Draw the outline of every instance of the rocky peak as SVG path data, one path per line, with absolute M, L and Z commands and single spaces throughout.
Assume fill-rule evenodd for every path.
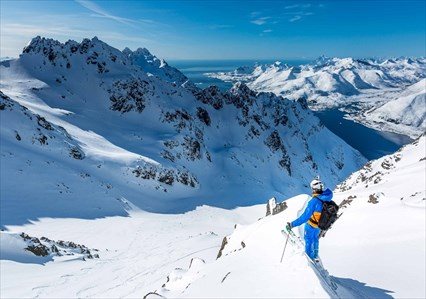
M 25 58 L 28 55 L 41 55 L 45 58 L 43 64 L 49 62 L 54 66 L 58 65 L 62 67 L 71 68 L 72 66 L 70 60 L 71 56 L 81 56 L 89 64 L 97 64 L 100 73 L 106 72 L 106 66 L 107 62 L 114 63 L 118 62 L 126 66 L 126 58 L 120 51 L 110 46 L 97 38 L 96 36 L 91 39 L 86 38 L 80 43 L 73 40 L 69 40 L 64 43 L 51 39 L 37 36 L 25 47 L 21 56 Z
M 230 90 L 230 93 L 237 96 L 252 96 L 252 97 L 256 96 L 256 93 L 248 87 L 245 83 L 241 82 L 236 82 Z

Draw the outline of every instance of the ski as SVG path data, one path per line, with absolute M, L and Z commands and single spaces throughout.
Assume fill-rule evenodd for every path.
M 328 271 L 324 269 L 322 263 L 320 259 L 317 262 L 313 260 L 306 254 L 303 241 L 291 230 L 282 230 L 283 234 L 288 236 L 291 243 L 297 246 L 305 256 L 313 267 L 314 271 L 320 276 L 330 289 L 332 293 L 338 297 L 339 297 L 336 291 L 338 287 L 337 285 L 329 275 Z

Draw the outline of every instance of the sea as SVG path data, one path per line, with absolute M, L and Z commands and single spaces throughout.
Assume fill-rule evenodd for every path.
M 345 113 L 335 109 L 314 112 L 320 119 L 328 129 L 341 138 L 347 143 L 357 150 L 365 157 L 370 160 L 377 159 L 381 157 L 395 152 L 402 146 L 413 141 L 410 137 L 404 135 L 388 132 L 384 132 L 373 129 L 353 121 L 344 118 Z M 215 85 L 224 91 L 232 87 L 232 83 L 223 81 L 215 78 L 208 77 L 205 73 L 218 72 L 228 72 L 242 66 L 252 66 L 256 64 L 272 64 L 277 60 L 177 60 L 175 61 L 167 61 L 170 65 L 177 68 L 182 72 L 193 82 L 200 88 L 205 88 L 211 85 Z M 294 66 L 305 64 L 311 62 L 311 60 L 278 60 L 283 63 Z

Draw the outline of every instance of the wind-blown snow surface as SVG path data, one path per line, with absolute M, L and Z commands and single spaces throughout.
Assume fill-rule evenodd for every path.
M 170 273 L 164 285 L 153 292 L 168 298 L 176 298 L 180 297 L 187 298 L 325 298 L 330 297 L 322 285 L 322 281 L 316 276 L 302 250 L 289 243 L 282 263 L 280 263 L 281 254 L 286 240 L 280 231 L 286 222 L 297 216 L 298 211 L 302 209 L 309 196 L 303 195 L 286 200 L 289 208 L 280 214 L 263 218 L 249 225 L 236 225 L 233 233 L 227 237 L 228 242 L 223 248 L 221 257 L 214 261 L 205 262 L 195 259 L 196 264 L 182 269 L 177 269 Z M 156 298 L 153 294 L 151 298 Z
M 1 192 L 1 225 L 20 224 L 43 217 L 73 217 L 90 219 L 105 216 L 126 215 L 132 204 L 144 210 L 160 212 L 178 212 L 190 210 L 201 204 L 229 207 L 259 203 L 274 195 L 289 196 L 301 193 L 313 175 L 319 174 L 333 186 L 366 162 L 361 155 L 325 128 L 306 106 L 304 101 L 287 101 L 270 93 L 255 93 L 242 84 L 237 84 L 225 94 L 213 87 L 203 90 L 197 89 L 178 71 L 152 55 L 145 49 L 120 51 L 95 38 L 81 42 L 69 41 L 64 44 L 54 40 L 37 37 L 30 42 L 18 59 L 1 62 Z
M 47 218 L 22 226 L 7 226 L 8 232 L 1 231 L 0 254 L 0 293 L 2 298 L 27 298 L 31 297 L 50 298 L 116 298 L 120 297 L 141 298 L 159 284 L 174 268 L 186 266 L 193 257 L 200 257 L 207 261 L 214 260 L 219 249 L 222 237 L 231 233 L 234 223 L 249 224 L 265 213 L 264 205 L 228 210 L 204 206 L 184 214 L 156 214 L 133 210 L 128 217 L 117 216 L 91 220 L 83 219 Z M 80 255 L 71 255 L 55 256 L 49 259 L 33 255 L 22 249 L 25 245 L 17 236 L 22 232 L 37 238 L 46 237 L 52 240 L 66 240 L 98 249 L 99 258 L 83 260 Z
M 351 279 L 357 280 L 376 287 L 392 291 L 391 295 L 397 298 L 426 298 L 425 276 L 426 272 L 426 165 L 426 139 L 424 135 L 413 143 L 405 146 L 400 151 L 369 163 L 359 171 L 353 174 L 335 190 L 335 199 L 338 203 L 344 201 L 343 214 L 335 225 L 322 242 L 321 256 L 326 262 L 328 270 L 335 276 L 349 278 L 340 282 L 351 285 Z
M 424 79 L 426 75 L 426 59 L 422 58 L 415 59 L 403 58 L 383 60 L 341 58 L 328 58 L 322 57 L 311 64 L 296 66 L 290 66 L 277 62 L 271 65 L 259 65 L 252 67 L 243 67 L 231 72 L 211 73 L 206 75 L 227 81 L 235 82 L 239 81 L 246 82 L 250 88 L 259 91 L 272 92 L 290 99 L 306 98 L 311 108 L 316 109 L 323 109 L 335 107 L 350 107 L 357 120 L 361 121 L 375 128 L 388 130 L 398 133 L 407 134 L 414 138 L 420 136 L 426 129 L 423 121 L 426 117 L 426 106 L 424 98 L 426 87 Z M 407 117 L 407 113 L 414 105 L 416 109 L 415 117 L 411 118 Z M 374 114 L 368 110 L 377 110 Z
M 341 204 L 343 213 L 334 226 L 320 242 L 320 255 L 324 264 L 337 286 L 335 293 L 331 292 L 322 276 L 315 276 L 314 269 L 309 263 L 301 250 L 290 243 L 285 253 L 283 263 L 279 263 L 285 239 L 280 233 L 285 223 L 295 219 L 304 208 L 304 203 L 311 198 L 303 195 L 287 200 L 288 208 L 278 215 L 265 217 L 250 225 L 237 225 L 233 233 L 228 237 L 221 256 L 215 261 L 206 263 L 197 260 L 187 268 L 177 269 L 170 274 L 162 287 L 158 287 L 153 293 L 172 298 L 179 297 L 232 297 L 245 298 L 252 297 L 313 298 L 317 297 L 364 298 L 424 298 L 426 294 L 425 286 L 426 258 L 425 246 L 426 242 L 425 212 L 426 202 L 426 177 L 425 136 L 406 146 L 396 153 L 369 163 L 362 169 L 352 175 L 336 189 L 334 199 Z M 296 232 L 303 236 L 303 228 L 299 227 Z

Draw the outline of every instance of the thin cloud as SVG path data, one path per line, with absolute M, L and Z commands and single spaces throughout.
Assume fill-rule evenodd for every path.
M 249 21 L 252 23 L 258 25 L 262 25 L 266 24 L 268 19 L 270 19 L 272 18 L 268 16 L 266 17 L 262 17 Z
M 302 16 L 298 15 L 295 16 L 289 19 L 289 22 L 294 22 L 298 21 L 302 19 Z
M 298 4 L 294 4 L 296 5 L 289 5 L 284 7 L 284 9 L 292 9 L 300 7 L 300 5 Z
M 63 27 L 32 25 L 19 24 L 14 23 L 4 24 L 1 27 L 1 36 L 20 36 L 29 39 L 33 37 L 38 35 L 45 36 L 51 36 L 55 38 L 62 37 L 66 39 L 73 38 L 86 38 L 90 36 L 97 36 L 102 39 L 113 41 L 127 42 L 144 43 L 148 42 L 151 40 L 138 36 L 132 36 L 124 34 L 113 32 L 107 31 L 103 31 L 91 32 L 87 30 L 80 30 L 65 26 Z
M 132 27 L 136 27 L 136 24 L 140 23 L 138 21 L 127 18 L 120 17 L 112 14 L 108 12 L 95 3 L 88 0 L 75 0 L 76 2 L 77 3 L 89 10 L 95 13 L 96 14 L 91 16 L 94 16 L 101 17 L 113 20 L 118 22 Z
M 285 6 L 284 9 L 288 9 L 303 8 L 310 8 L 312 5 L 309 3 L 305 4 L 297 4 Z
M 273 31 L 270 29 L 266 29 L 262 31 L 264 32 L 262 33 L 269 33 Z
M 298 15 L 305 16 L 314 15 L 314 13 L 310 11 L 303 11 L 299 10 L 301 11 L 285 12 L 284 11 L 283 15 Z
M 299 21 L 305 17 L 314 15 L 314 12 L 310 11 L 313 9 L 312 4 L 308 3 L 306 4 L 297 4 L 285 6 L 284 9 L 287 10 L 283 12 L 282 15 L 287 16 L 289 22 L 294 22 Z

